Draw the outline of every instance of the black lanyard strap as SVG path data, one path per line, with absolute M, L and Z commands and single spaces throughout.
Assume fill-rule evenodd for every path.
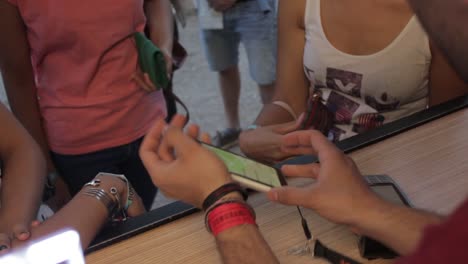
M 361 264 L 361 263 L 357 261 L 343 255 L 326 247 L 318 240 L 315 241 L 314 252 L 314 257 L 321 258 L 323 258 L 329 261 L 330 263 L 335 264 Z

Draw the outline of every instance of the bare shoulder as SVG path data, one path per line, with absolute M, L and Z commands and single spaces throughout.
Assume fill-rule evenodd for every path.
M 381 4 L 392 10 L 392 11 L 400 13 L 400 14 L 413 15 L 414 13 L 411 8 L 407 0 L 401 0 L 387 1 L 383 0 L 385 1 L 381 1 Z
M 279 0 L 279 9 L 280 17 L 282 17 L 289 20 L 301 28 L 305 28 L 304 21 L 306 6 L 307 0 L 293 0 L 295 1 L 287 0 Z

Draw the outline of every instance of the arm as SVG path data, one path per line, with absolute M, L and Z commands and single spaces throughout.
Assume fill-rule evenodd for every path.
M 164 54 L 166 60 L 168 65 L 168 74 L 171 74 L 172 68 L 172 53 L 174 37 L 174 21 L 171 4 L 169 0 L 145 0 L 144 7 L 146 16 L 148 21 L 147 24 L 149 32 L 150 38 L 156 46 L 158 46 Z
M 31 239 L 37 239 L 60 230 L 67 229 L 67 228 L 75 230 L 80 234 L 81 245 L 85 250 L 108 219 L 109 212 L 102 202 L 93 197 L 83 194 L 83 190 L 90 187 L 84 187 L 74 198 L 52 217 L 31 231 Z M 102 174 L 97 177 L 102 180 L 98 188 L 103 188 L 108 194 L 111 187 L 116 187 L 118 193 L 120 197 L 121 207 L 127 202 L 126 184 L 121 180 L 115 177 Z M 17 247 L 23 244 L 21 241 L 14 241 L 13 246 Z
M 408 0 L 432 39 L 453 66 L 463 80 L 468 81 L 468 53 L 465 51 L 468 44 L 468 32 L 465 25 L 468 25 L 468 3 L 464 0 L 453 0 L 449 1 L 439 0 Z
M 18 10 L 16 7 L 10 4 L 5 0 L 0 0 L 0 30 L 1 34 L 9 37 L 3 38 L 0 42 L 0 70 L 2 74 L 5 88 L 12 111 L 21 123 L 38 144 L 46 161 L 48 173 L 56 171 L 55 167 L 50 156 L 49 148 L 45 133 L 42 126 L 41 116 L 37 99 L 37 89 L 35 84 L 33 71 L 30 56 L 30 50 L 26 34 L 26 29 Z M 61 207 L 69 198 L 68 190 L 63 180 L 59 177 L 56 182 L 57 190 L 56 199 L 53 199 L 51 206 L 55 208 Z
M 46 158 L 48 170 L 53 171 L 54 167 L 50 158 L 48 144 L 42 126 L 37 97 L 33 71 L 30 56 L 29 47 L 24 24 L 17 8 L 4 0 L 0 0 L 0 32 L 5 36 L 0 43 L 0 70 L 2 73 L 4 84 L 12 111 L 18 119 L 38 143 L 43 153 Z
M 424 230 L 429 226 L 442 223 L 443 217 L 420 210 L 395 205 L 379 199 L 379 202 L 375 204 L 356 218 L 351 226 L 361 234 L 371 237 L 383 243 L 402 255 L 407 255 L 416 250 L 422 238 Z
M 298 116 L 305 111 L 308 94 L 309 82 L 304 74 L 303 61 L 305 41 L 305 29 L 304 20 L 305 0 L 293 1 L 280 0 L 279 4 L 278 31 L 278 51 L 277 74 L 277 79 L 275 87 L 275 93 L 273 101 L 283 101 L 290 105 Z M 293 119 L 289 113 L 277 105 L 269 104 L 264 107 L 257 118 L 255 123 L 262 126 L 293 121 Z
M 233 264 L 240 263 L 256 263 L 260 264 L 263 263 L 267 264 L 279 263 L 256 226 L 249 225 L 245 225 L 232 228 L 222 233 L 216 238 L 216 242 L 224 263 L 228 264 L 233 263 Z
M 450 65 L 444 56 L 437 47 L 433 44 L 431 44 L 432 58 L 430 70 L 429 83 L 430 92 L 429 95 L 429 106 L 434 106 L 438 104 L 442 103 L 463 95 L 467 94 L 468 90 L 468 84 L 464 83 L 463 81 Z
M 305 41 L 304 16 L 305 0 L 290 1 L 282 0 L 279 5 L 278 48 L 277 79 L 275 86 L 275 94 L 272 101 L 282 101 L 288 104 L 296 114 L 298 116 L 305 111 L 309 90 L 308 92 L 309 83 L 304 73 L 303 66 L 303 61 Z M 272 104 L 268 104 L 264 106 L 256 120 L 255 123 L 261 127 L 254 130 L 242 132 L 239 139 L 239 144 L 241 149 L 244 154 L 254 159 L 266 162 L 275 162 L 280 161 L 288 157 L 279 149 L 281 135 L 297 130 L 302 122 L 293 118 L 290 113 L 278 105 Z
M 159 120 L 146 136 L 140 151 L 140 156 L 154 183 L 167 195 L 201 208 L 204 200 L 216 189 L 232 180 L 224 164 L 213 154 L 182 133 L 181 128 L 184 123 L 184 119 L 177 115 L 173 119 L 171 127 L 167 127 L 163 120 Z M 253 225 L 240 225 L 221 232 L 215 239 L 224 263 L 277 263 L 276 258 L 260 233 L 257 227 Z M 193 137 L 198 137 L 198 128 L 192 125 L 188 129 L 188 134 Z M 234 192 L 226 195 L 230 198 L 241 198 L 240 194 Z M 203 141 L 209 140 L 209 136 L 204 134 Z
M 29 225 L 35 218 L 42 194 L 46 171 L 45 162 L 42 157 L 40 149 L 28 133 L 14 118 L 2 104 L 0 104 L 0 122 L 3 126 L 0 130 L 0 159 L 3 163 L 1 192 L 0 225 L 0 233 L 4 233 L 12 238 L 27 239 L 29 235 Z
M 370 190 L 353 161 L 347 157 L 322 135 L 317 131 L 300 131 L 285 136 L 283 140 L 283 148 L 292 154 L 309 154 L 318 155 L 320 163 L 304 165 L 295 165 L 283 166 L 282 170 L 285 175 L 295 177 L 309 177 L 316 180 L 316 183 L 303 187 L 285 187 L 272 190 L 268 195 L 271 200 L 290 205 L 298 205 L 312 209 L 325 218 L 333 222 L 349 226 L 358 232 L 382 242 L 401 254 L 407 254 L 415 250 L 422 237 L 423 231 L 427 226 L 440 223 L 442 219 L 438 216 L 424 212 L 391 204 L 383 200 Z

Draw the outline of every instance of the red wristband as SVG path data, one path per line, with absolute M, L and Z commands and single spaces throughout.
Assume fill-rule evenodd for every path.
M 215 236 L 224 231 L 233 227 L 246 224 L 250 224 L 255 225 L 255 219 L 251 211 L 246 204 L 240 203 L 226 203 L 219 206 L 213 209 L 208 215 L 208 225 L 210 230 L 213 234 Z

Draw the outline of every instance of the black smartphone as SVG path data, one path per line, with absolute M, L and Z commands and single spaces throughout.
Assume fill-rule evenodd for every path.
M 234 180 L 244 186 L 260 192 L 267 192 L 272 188 L 287 185 L 285 178 L 278 169 L 245 157 L 205 143 L 201 143 L 203 147 L 204 147 L 212 152 L 223 161 Z
M 397 184 L 392 178 L 386 175 L 374 175 L 370 176 L 366 176 L 365 178 L 371 189 L 378 195 L 384 199 L 390 202 L 398 205 L 412 207 L 410 202 L 404 193 Z M 381 243 L 368 237 L 362 236 L 359 240 L 359 249 L 362 257 L 369 259 L 375 259 L 380 258 L 389 259 L 393 258 L 398 257 L 398 254 Z

